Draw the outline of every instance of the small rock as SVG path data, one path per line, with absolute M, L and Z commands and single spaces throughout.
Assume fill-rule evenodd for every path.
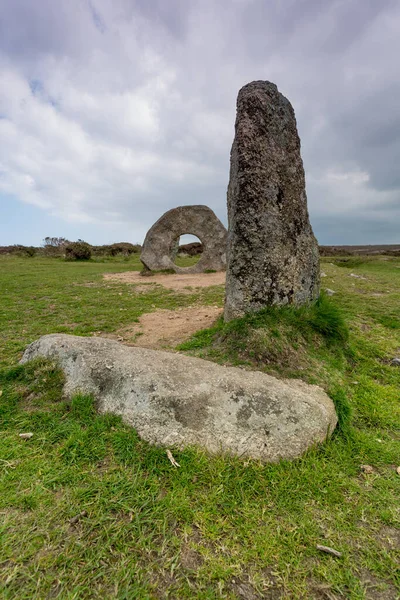
M 19 436 L 22 439 L 28 439 L 32 438 L 34 434 L 31 432 L 28 432 L 24 433 L 20 433 Z
M 362 471 L 366 474 L 370 474 L 374 473 L 374 468 L 370 465 L 361 465 L 360 467 Z
M 321 272 L 320 275 L 320 277 L 327 277 L 327 274 L 325 272 Z
M 348 276 L 355 278 L 364 280 L 368 279 L 366 277 L 352 273 Z
M 397 474 L 399 474 L 400 476 L 400 466 L 398 466 L 396 470 Z
M 393 366 L 399 366 L 400 368 L 400 358 L 396 357 L 392 359 L 390 363 Z
M 332 296 L 337 292 L 333 290 L 328 288 L 325 288 L 325 291 L 328 296 Z

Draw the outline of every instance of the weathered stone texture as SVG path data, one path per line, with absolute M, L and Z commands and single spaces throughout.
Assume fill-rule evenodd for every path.
M 204 205 L 180 206 L 170 210 L 160 217 L 147 233 L 142 249 L 141 260 L 145 267 L 150 270 L 164 270 L 171 269 L 178 273 L 199 273 L 209 270 L 222 271 L 226 269 L 226 245 L 227 231 L 211 209 Z M 174 262 L 179 243 L 179 237 L 185 234 L 191 234 L 197 236 L 203 244 L 203 253 L 197 264 L 191 267 L 179 267 Z
M 293 380 L 282 381 L 263 373 L 246 371 L 238 368 L 221 366 L 198 358 L 135 347 L 128 347 L 114 341 L 101 338 L 78 337 L 62 334 L 45 335 L 29 346 L 23 355 L 22 363 L 40 356 L 57 360 L 64 372 L 66 379 L 64 391 L 68 396 L 80 391 L 93 394 L 100 412 L 109 412 L 121 415 L 124 421 L 135 428 L 142 438 L 157 445 L 180 446 L 198 445 L 213 453 L 226 453 L 269 461 L 298 457 L 311 446 L 324 440 L 335 428 L 337 419 L 333 403 L 321 388 Z
M 235 136 L 231 152 L 230 179 L 228 189 L 228 220 L 227 277 L 225 315 L 226 320 L 275 304 L 303 304 L 316 298 L 319 293 L 319 260 L 318 247 L 309 220 L 305 187 L 305 178 L 294 111 L 290 103 L 278 90 L 275 84 L 264 81 L 255 81 L 245 86 L 238 92 Z

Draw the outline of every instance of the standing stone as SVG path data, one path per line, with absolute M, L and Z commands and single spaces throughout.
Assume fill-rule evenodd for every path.
M 230 179 L 228 189 L 228 222 L 227 275 L 225 313 L 225 321 L 261 309 L 267 305 L 304 304 L 317 298 L 319 293 L 319 261 L 318 246 L 311 227 L 308 213 L 304 170 L 300 152 L 300 144 L 294 111 L 290 103 L 278 90 L 275 84 L 265 81 L 255 81 L 244 86 L 238 93 L 235 135 L 231 153 Z

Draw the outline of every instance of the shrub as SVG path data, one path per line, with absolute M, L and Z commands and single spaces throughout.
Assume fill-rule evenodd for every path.
M 65 256 L 67 260 L 89 260 L 91 257 L 91 248 L 88 243 L 81 240 L 76 241 L 78 242 L 73 242 L 67 245 L 65 249 Z
M 195 256 L 203 253 L 203 244 L 199 242 L 191 242 L 193 243 L 183 244 L 185 245 L 180 245 L 178 251 L 179 253 L 185 256 Z
M 324 246 L 319 246 L 319 250 L 320 256 L 350 256 L 354 255 L 354 251 L 351 250 L 350 247 L 346 247 Z
M 135 253 L 139 253 L 141 250 L 141 246 L 137 244 L 133 244 L 126 242 L 122 242 L 116 243 L 110 245 L 92 246 L 92 251 L 94 256 L 117 256 L 119 255 L 128 256 Z
M 115 256 L 119 254 L 126 256 L 140 251 L 139 247 L 127 242 L 122 242 L 120 243 L 115 243 L 110 246 L 110 252 L 111 256 Z
M 317 332 L 328 340 L 344 343 L 348 341 L 349 331 L 347 325 L 341 312 L 337 306 L 322 292 L 315 304 L 309 307 L 304 310 L 304 320 Z
M 29 246 L 24 248 L 24 251 L 27 256 L 32 257 L 36 254 L 37 250 L 36 248 L 32 246 Z
M 10 253 L 19 255 L 20 256 L 29 257 L 33 257 L 36 253 L 37 249 L 35 247 L 31 246 L 17 245 L 15 245 L 11 247 Z

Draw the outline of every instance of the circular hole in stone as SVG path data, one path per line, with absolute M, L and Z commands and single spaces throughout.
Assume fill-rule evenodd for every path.
M 183 234 L 176 240 L 176 247 L 172 257 L 173 262 L 180 267 L 190 267 L 196 264 L 202 256 L 203 246 L 199 238 L 190 234 Z

